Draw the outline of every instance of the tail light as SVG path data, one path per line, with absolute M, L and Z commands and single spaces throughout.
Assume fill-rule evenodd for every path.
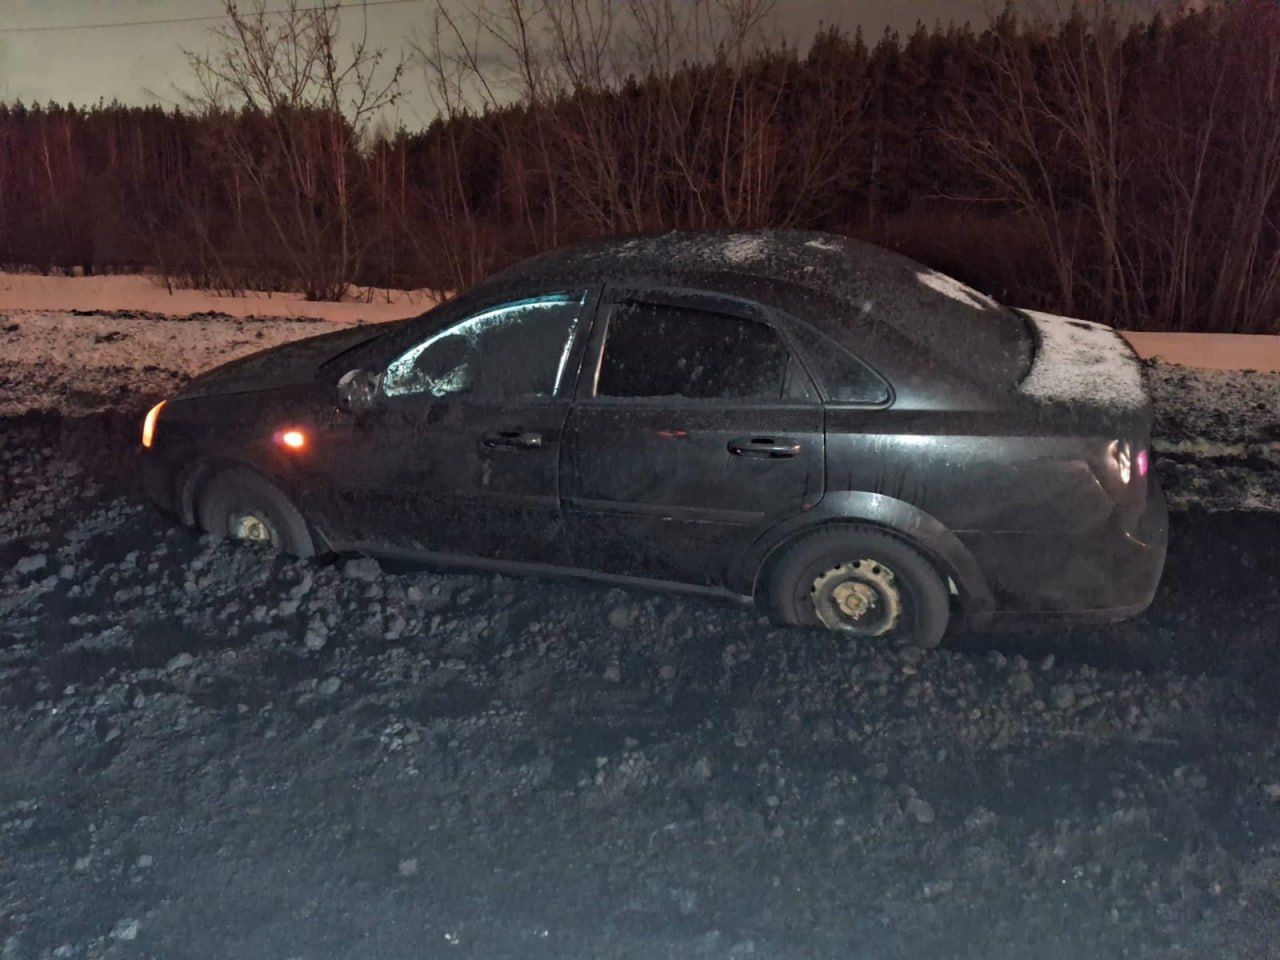
M 1139 448 L 1134 461 L 1138 478 L 1144 478 L 1148 475 L 1150 467 L 1150 459 L 1148 450 Z

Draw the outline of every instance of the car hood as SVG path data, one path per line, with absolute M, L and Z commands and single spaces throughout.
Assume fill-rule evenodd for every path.
M 380 331 L 376 326 L 363 325 L 273 347 L 227 363 L 199 375 L 179 391 L 174 399 L 189 399 L 258 392 L 305 384 L 314 380 L 320 367 L 329 360 L 377 336 Z

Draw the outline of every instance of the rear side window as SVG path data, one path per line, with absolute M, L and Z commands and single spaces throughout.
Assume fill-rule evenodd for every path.
M 795 321 L 790 331 L 801 349 L 810 369 L 819 380 L 828 401 L 876 405 L 886 403 L 891 398 L 886 383 L 876 374 L 839 344 L 806 324 Z
M 616 304 L 609 320 L 596 390 L 597 396 L 625 398 L 678 397 L 696 399 L 801 399 L 807 396 L 807 384 L 793 373 L 790 353 L 774 329 L 764 323 L 692 308 L 633 302 Z

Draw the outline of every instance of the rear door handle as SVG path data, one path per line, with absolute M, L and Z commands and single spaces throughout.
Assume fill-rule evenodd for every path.
M 541 433 L 511 430 L 491 431 L 484 434 L 482 438 L 483 445 L 490 448 L 501 447 L 510 447 L 518 449 L 537 449 L 543 447 L 543 437 Z
M 798 441 L 784 438 L 750 437 L 730 440 L 728 444 L 728 451 L 735 455 L 749 458 L 770 459 L 782 459 L 796 457 L 801 452 L 801 445 Z

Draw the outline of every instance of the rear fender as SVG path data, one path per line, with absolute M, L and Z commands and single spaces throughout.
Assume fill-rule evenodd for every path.
M 921 551 L 936 564 L 940 572 L 954 581 L 966 619 L 979 623 L 994 610 L 994 599 L 986 579 L 973 556 L 959 539 L 935 518 L 909 503 L 881 494 L 863 491 L 842 491 L 828 494 L 811 510 L 775 526 L 753 544 L 729 571 L 729 586 L 741 593 L 755 595 L 761 574 L 769 560 L 780 549 L 800 536 L 834 524 L 855 523 L 874 527 L 894 534 Z

